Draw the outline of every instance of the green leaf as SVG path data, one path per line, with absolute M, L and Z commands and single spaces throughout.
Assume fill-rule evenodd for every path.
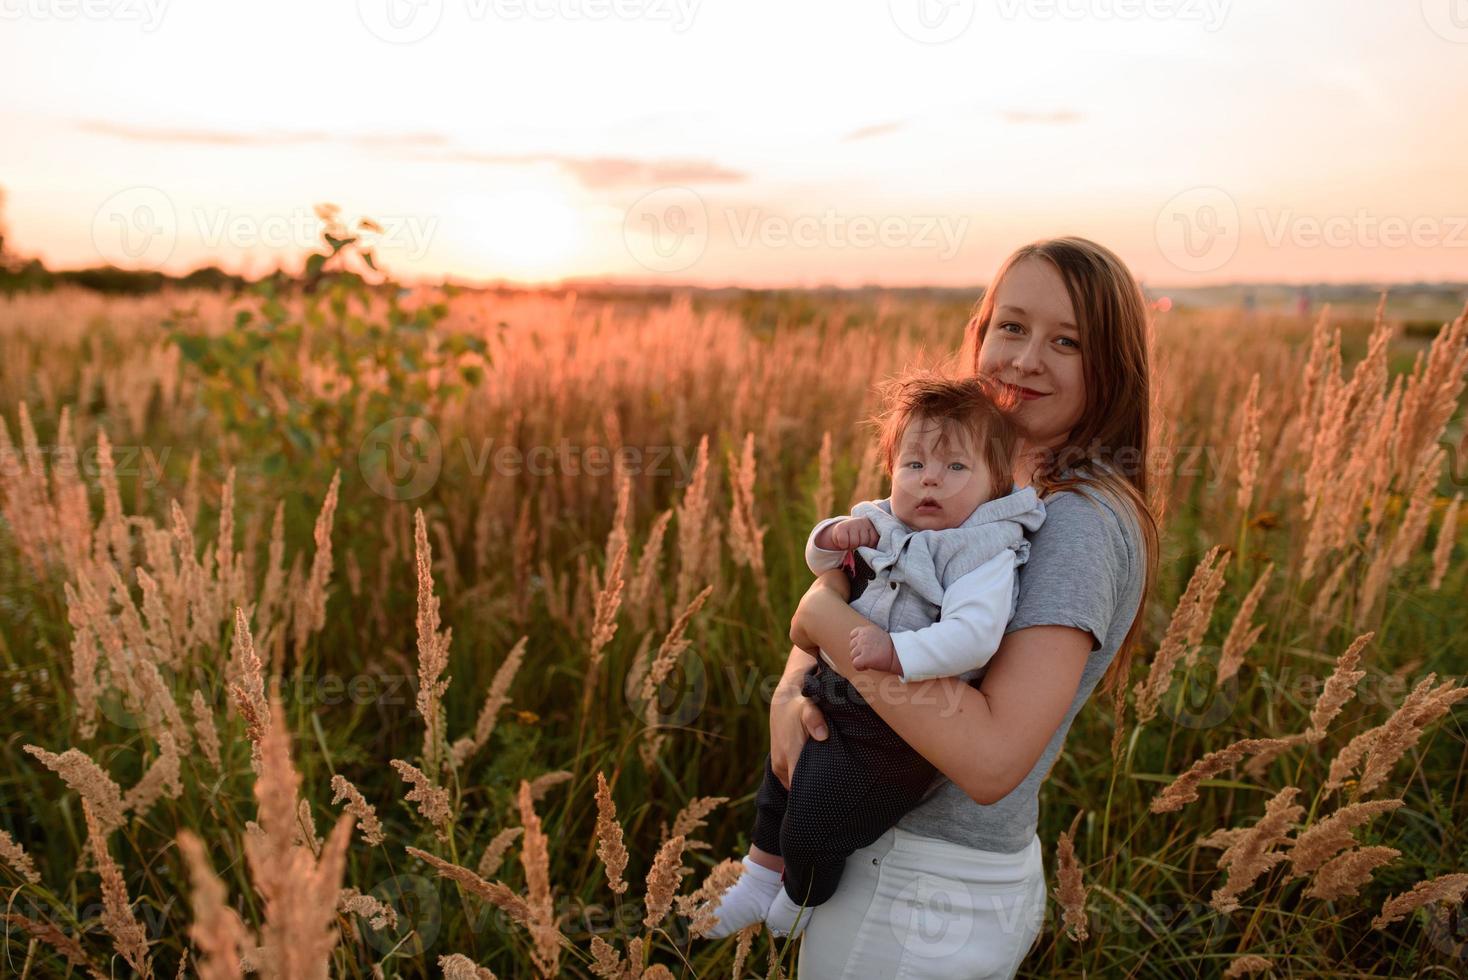
M 286 434 L 291 444 L 304 452 L 312 452 L 316 447 L 318 440 L 315 433 L 291 421 L 286 427 Z
M 209 338 L 194 335 L 174 334 L 173 339 L 183 356 L 192 363 L 202 366 L 209 356 L 211 344 Z

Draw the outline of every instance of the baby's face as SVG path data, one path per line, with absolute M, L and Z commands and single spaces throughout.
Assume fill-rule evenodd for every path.
M 962 524 L 977 507 L 991 499 L 991 473 L 967 433 L 954 432 L 940 450 L 936 446 L 940 430 L 938 421 L 918 418 L 910 422 L 903 434 L 894 465 L 891 500 L 894 516 L 914 530 L 954 528 Z

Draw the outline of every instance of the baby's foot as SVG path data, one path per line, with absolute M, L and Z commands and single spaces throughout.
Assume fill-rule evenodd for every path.
M 765 914 L 764 920 L 767 927 L 773 935 L 783 937 L 788 935 L 792 938 L 798 937 L 808 925 L 815 910 L 808 906 L 802 909 L 801 905 L 791 900 L 782 886 Z
M 748 926 L 764 919 L 766 911 L 777 894 L 783 894 L 781 872 L 761 866 L 746 855 L 742 861 L 744 869 L 735 883 L 721 896 L 719 906 L 714 910 L 718 920 L 712 928 L 703 935 L 709 938 L 721 938 L 729 936 Z

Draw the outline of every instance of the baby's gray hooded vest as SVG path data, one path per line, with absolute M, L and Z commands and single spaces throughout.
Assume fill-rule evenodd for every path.
M 1028 560 L 1029 542 L 1024 532 L 1037 530 L 1044 521 L 1045 509 L 1034 489 L 1030 486 L 982 504 L 957 528 L 912 530 L 893 515 L 890 499 L 859 502 L 850 516 L 870 518 L 879 534 L 877 547 L 860 546 L 856 551 L 876 574 L 850 606 L 889 633 L 920 629 L 939 621 L 944 591 L 955 581 L 1008 549 L 1015 551 L 1015 568 Z M 1018 576 L 1014 576 L 1009 613 L 1012 617 L 1018 595 Z

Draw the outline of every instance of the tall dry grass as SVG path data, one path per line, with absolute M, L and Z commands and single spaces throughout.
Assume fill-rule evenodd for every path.
M 185 317 L 207 336 L 229 336 L 236 310 L 214 296 L 104 301 L 67 294 L 1 301 L 0 648 L 13 701 L 0 841 L 0 871 L 14 892 L 4 954 L 19 972 L 228 976 L 702 976 L 792 972 L 794 948 L 749 929 L 730 944 L 699 941 L 719 892 L 735 880 L 767 734 L 767 693 L 785 658 L 785 620 L 807 578 L 800 550 L 811 522 L 845 502 L 886 493 L 858 420 L 883 374 L 945 356 L 960 340 L 965 308 L 857 294 L 745 316 L 738 298 L 588 300 L 571 296 L 419 296 L 413 304 L 444 303 L 431 345 L 473 336 L 485 346 L 410 372 L 413 412 L 433 428 L 409 466 L 437 466 L 428 487 L 410 495 L 363 462 L 360 450 L 409 398 L 367 366 L 340 363 L 333 337 L 392 316 L 377 298 L 285 302 L 289 331 L 237 397 L 247 412 L 200 411 L 206 379 L 156 332 L 160 320 Z M 1041 837 L 1055 846 L 1056 901 L 1025 972 L 1039 976 L 1412 975 L 1464 965 L 1446 910 L 1464 897 L 1462 666 L 1468 628 L 1460 538 L 1468 318 L 1415 348 L 1388 318 L 1311 320 L 1204 310 L 1156 316 L 1157 507 L 1164 516 L 1162 570 L 1121 726 L 1105 708 L 1087 707 L 1042 793 Z M 271 413 L 310 418 L 314 404 L 338 404 L 306 442 Z M 592 471 L 590 449 L 635 454 L 640 466 Z M 463 361 L 486 368 L 472 383 L 443 367 Z M 547 447 L 545 472 L 526 466 L 533 447 Z

